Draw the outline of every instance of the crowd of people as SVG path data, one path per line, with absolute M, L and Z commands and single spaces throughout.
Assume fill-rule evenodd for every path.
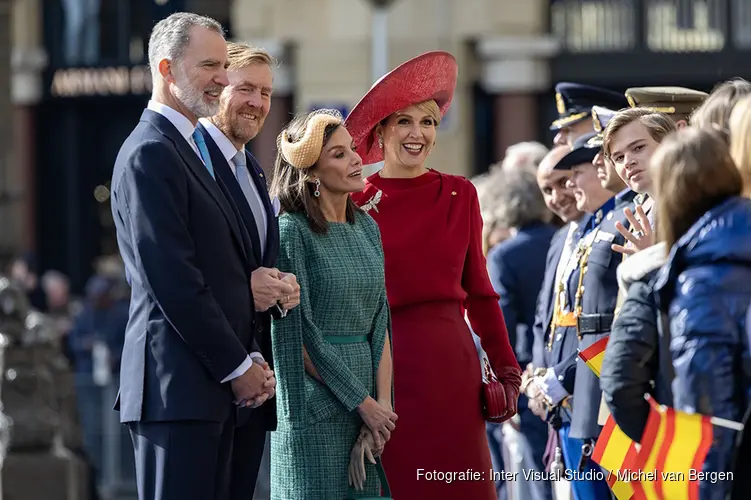
M 500 453 L 508 441 L 530 451 L 525 466 L 544 471 L 555 470 L 555 463 L 578 472 L 604 470 L 591 458 L 609 416 L 634 444 L 644 440 L 652 400 L 681 412 L 717 417 L 739 424 L 745 422 L 749 395 L 747 314 L 751 293 L 748 282 L 748 236 L 751 232 L 747 180 L 751 161 L 745 127 L 751 118 L 751 84 L 741 78 L 719 83 L 710 94 L 683 87 L 644 87 L 628 89 L 624 95 L 591 86 L 564 82 L 555 86 L 559 117 L 550 127 L 556 134 L 552 147 L 539 162 L 538 145 L 517 145 L 524 153 L 517 160 L 510 150 L 504 163 L 475 181 L 484 203 L 488 271 L 500 300 L 516 356 L 525 370 L 518 416 L 501 431 L 489 423 L 488 434 L 497 469 L 513 466 L 525 454 Z M 723 473 L 740 470 L 738 427 L 712 426 L 712 444 L 699 464 L 702 472 Z M 614 494 L 604 475 L 580 475 L 569 481 L 546 481 L 545 498 L 610 499 Z M 733 481 L 698 480 L 697 498 L 724 498 L 745 483 L 742 474 Z M 606 338 L 600 374 L 593 371 L 581 354 Z M 497 483 L 500 491 L 512 498 L 528 498 L 521 485 Z M 531 215 L 511 224 L 508 214 L 520 211 Z
M 224 40 L 224 30 L 214 19 L 178 12 L 157 23 L 148 44 L 154 90 L 146 110 L 118 154 L 111 183 L 111 206 L 131 294 L 115 408 L 131 434 L 139 499 L 252 499 L 267 434 L 271 432 L 271 498 L 280 500 L 366 498 L 496 499 L 500 489 L 513 498 L 611 499 L 611 483 L 585 472 L 602 470 L 591 454 L 609 414 L 634 443 L 642 439 L 650 407 L 644 394 L 673 409 L 742 423 L 748 402 L 746 316 L 751 300 L 749 261 L 751 153 L 745 135 L 751 121 L 751 84 L 740 79 L 723 83 L 711 94 L 675 87 L 634 88 L 623 94 L 581 84 L 557 84 L 554 145 L 523 143 L 510 148 L 503 163 L 473 182 L 428 168 L 442 118 L 451 105 L 459 69 L 453 55 L 442 51 L 428 52 L 402 64 L 376 82 L 346 118 L 332 109 L 298 115 L 281 131 L 271 179 L 244 146 L 262 129 L 271 104 L 274 60 L 261 48 Z M 500 471 L 516 467 L 512 443 L 526 450 L 527 465 L 541 472 L 563 467 L 582 474 L 571 481 L 504 482 Z M 736 431 L 719 427 L 702 466 L 707 473 L 733 470 Z M 700 498 L 723 498 L 733 483 L 699 481 Z M 600 374 L 579 356 L 608 341 Z M 381 170 L 363 179 L 363 166 L 380 162 Z

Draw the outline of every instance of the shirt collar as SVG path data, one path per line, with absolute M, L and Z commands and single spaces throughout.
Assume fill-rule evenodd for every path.
M 162 103 L 150 99 L 146 108 L 152 111 L 158 113 L 166 118 L 173 124 L 181 135 L 189 142 L 195 130 L 195 126 L 193 124 L 188 118 L 178 111 Z
M 617 194 L 615 196 L 616 200 L 620 200 L 629 193 L 631 192 L 631 188 L 627 188 L 629 187 L 626 188 Z
M 244 151 L 244 147 L 239 151 L 220 129 L 214 125 L 211 121 L 205 118 L 200 118 L 199 121 L 206 129 L 211 137 L 214 141 L 227 162 L 233 165 L 232 160 L 237 154 L 240 151 Z

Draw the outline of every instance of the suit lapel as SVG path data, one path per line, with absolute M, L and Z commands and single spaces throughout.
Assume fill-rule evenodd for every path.
M 274 267 L 278 255 L 279 245 L 279 236 L 278 223 L 268 192 L 265 176 L 256 159 L 246 150 L 247 162 L 250 167 L 249 171 L 263 202 L 267 218 L 267 232 L 266 245 L 263 262 L 264 267 Z
M 260 242 L 258 235 L 258 231 L 252 211 L 227 161 L 221 151 L 205 128 L 199 122 L 198 127 L 204 137 L 211 156 L 215 171 L 223 182 L 228 192 L 231 199 L 233 199 L 242 220 L 245 226 L 252 248 L 255 263 L 261 263 Z
M 178 152 L 191 171 L 211 196 L 220 208 L 228 223 L 243 256 L 247 262 L 247 254 L 239 224 L 231 205 L 219 185 L 219 179 L 214 180 L 201 160 L 189 144 L 168 119 L 157 113 L 147 109 L 142 115 L 142 119 L 148 122 L 174 143 Z

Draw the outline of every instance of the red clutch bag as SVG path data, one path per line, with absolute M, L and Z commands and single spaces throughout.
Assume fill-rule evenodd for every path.
M 506 414 L 508 409 L 504 387 L 498 380 L 490 365 L 488 358 L 483 355 L 483 387 L 482 391 L 483 408 L 483 412 L 485 420 L 496 423 L 501 423 L 507 420 Z

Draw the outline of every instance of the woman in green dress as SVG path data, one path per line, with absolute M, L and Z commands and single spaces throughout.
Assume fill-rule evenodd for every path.
M 361 435 L 375 444 L 375 457 L 381 452 L 395 426 L 396 416 L 392 410 L 392 368 L 389 332 L 389 308 L 386 297 L 383 255 L 379 231 L 375 221 L 352 202 L 348 193 L 363 190 L 362 164 L 340 113 L 329 110 L 320 110 L 294 119 L 278 138 L 278 152 L 271 191 L 281 204 L 279 271 L 296 275 L 301 290 L 300 305 L 272 324 L 272 341 L 277 383 L 278 428 L 271 436 L 271 498 L 281 500 L 344 500 L 350 493 L 350 456 Z M 379 482 L 374 465 L 366 460 L 364 489 L 354 496 L 373 496 L 379 494 Z

